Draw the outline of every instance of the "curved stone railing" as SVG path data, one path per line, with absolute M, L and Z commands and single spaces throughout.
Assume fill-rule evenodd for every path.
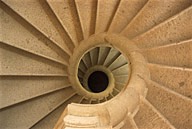
M 81 105 L 83 104 L 75 104 L 73 103 L 68 105 L 55 127 L 55 129 L 58 129 L 62 127 L 91 128 L 102 128 L 100 127 L 107 128 L 120 128 L 122 121 L 124 121 L 128 115 L 134 115 L 138 111 L 140 95 L 145 96 L 147 91 L 146 84 L 142 78 L 150 78 L 149 72 L 146 66 L 145 58 L 139 53 L 139 49 L 134 45 L 134 43 L 127 39 L 127 38 L 112 34 L 108 34 L 104 33 L 106 34 L 101 34 L 93 36 L 80 45 L 74 53 L 70 61 L 70 65 L 69 69 L 70 77 L 71 82 L 77 91 L 81 91 L 80 87 L 78 87 L 79 83 L 77 77 L 76 78 L 78 64 L 77 61 L 81 60 L 81 55 L 88 49 L 92 47 L 100 45 L 101 43 L 105 43 L 105 45 L 110 45 L 122 52 L 122 54 L 130 60 L 131 70 L 130 78 L 125 89 L 119 94 L 114 98 L 110 100 L 103 103 L 91 105 L 92 104 Z M 84 96 L 88 96 L 94 97 L 83 93 L 83 92 L 79 92 Z

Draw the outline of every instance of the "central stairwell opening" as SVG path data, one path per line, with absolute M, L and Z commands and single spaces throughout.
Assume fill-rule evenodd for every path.
M 108 87 L 109 81 L 108 77 L 104 72 L 100 71 L 96 71 L 92 73 L 91 74 L 88 78 L 88 86 L 91 91 L 91 92 L 98 93 L 103 91 Z

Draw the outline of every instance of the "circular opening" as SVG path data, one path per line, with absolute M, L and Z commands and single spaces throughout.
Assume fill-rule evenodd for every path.
M 95 93 L 98 93 L 103 91 L 108 87 L 109 81 L 108 77 L 104 72 L 100 71 L 96 71 L 92 73 L 88 78 L 88 86 L 91 91 Z

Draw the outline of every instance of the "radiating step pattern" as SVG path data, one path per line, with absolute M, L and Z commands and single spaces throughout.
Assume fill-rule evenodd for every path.
M 97 9 L 97 1 L 95 0 L 75 0 L 76 5 L 78 14 L 79 16 L 80 21 L 84 39 L 87 39 L 90 35 L 94 34 L 95 30 L 96 13 Z
M 109 0 L 111 1 L 107 0 L 103 1 L 104 0 L 97 0 L 97 9 L 96 20 L 95 33 L 97 33 L 106 32 L 108 29 L 110 25 L 116 11 L 119 4 L 120 0 Z
M 174 128 L 183 129 L 187 129 L 191 127 L 192 110 L 191 108 L 192 104 L 192 100 L 166 88 L 165 88 L 159 84 L 158 84 L 155 82 L 149 81 L 148 83 L 147 81 L 149 88 L 148 93 L 146 98 L 147 98 L 150 103 L 155 106 L 158 111 L 166 118 L 170 121 L 170 123 L 174 125 L 176 127 Z M 176 117 L 177 116 L 179 117 Z
M 71 41 L 68 38 L 68 36 L 61 25 L 55 17 L 55 14 L 54 14 L 46 3 L 45 1 L 33 0 L 26 1 L 20 2 L 15 1 L 17 0 L 5 0 L 4 2 L 9 6 L 17 13 L 32 25 L 36 28 L 42 33 L 50 39 L 62 49 L 67 53 L 70 54 L 73 48 Z M 43 22 L 38 22 L 40 21 L 45 21 Z M 47 28 L 51 28 L 52 29 L 47 29 Z M 65 36 L 65 40 L 64 38 Z M 55 27 L 56 26 L 58 27 Z
M 81 41 L 83 38 L 81 32 L 82 32 L 81 28 L 79 24 L 80 24 L 77 13 L 77 11 L 74 5 L 74 1 L 62 0 L 56 2 L 53 0 L 47 0 L 47 2 L 51 9 L 55 14 L 59 21 L 62 25 L 65 30 L 68 34 L 72 41 L 74 46 L 77 46 L 79 41 Z
M 35 98 L 45 95 L 58 90 L 61 90 L 70 86 L 70 82 L 68 81 L 67 77 L 57 77 L 51 76 L 45 77 L 33 76 L 35 77 L 29 76 L 15 76 L 13 77 L 0 77 L 1 84 L 0 89 L 5 92 L 3 92 L 4 99 L 1 102 L 0 108 L 4 108 L 15 104 L 19 103 Z M 13 96 L 13 94 L 17 95 L 18 96 Z
M 134 64 L 124 57 L 128 53 L 122 53 L 112 46 L 95 46 L 84 53 L 79 61 L 77 72 L 78 79 L 83 88 L 85 88 L 86 77 L 92 68 L 97 67 L 110 71 L 114 79 L 114 86 L 112 90 L 104 96 L 96 98 L 84 96 L 75 89 L 69 79 L 70 74 L 68 69 L 70 60 L 74 53 L 74 50 L 78 50 L 79 45 L 94 35 L 102 33 L 106 35 L 110 33 L 115 33 L 125 37 L 129 40 L 133 41 L 138 48 L 138 53 L 142 54 L 148 62 L 146 66 L 150 72 L 150 79 L 137 75 L 146 85 L 146 96 L 141 96 L 139 102 L 138 111 L 133 114 L 127 113 L 122 121 L 115 127 L 108 126 L 99 128 L 98 116 L 75 116 L 68 114 L 63 121 L 68 124 L 65 129 L 95 128 L 110 129 L 108 128 L 123 129 L 188 129 L 192 128 L 192 27 L 192 0 L 27 0 L 23 1 L 13 0 L 1 0 L 0 3 L 0 104 L 0 129 L 53 129 L 59 118 L 68 104 L 75 103 L 80 103 L 82 107 L 88 104 L 92 106 L 99 105 L 103 105 L 122 95 L 132 76 L 131 73 Z M 144 65 L 137 69 L 144 69 Z M 77 126 L 77 122 L 82 123 Z M 90 125 L 85 127 L 84 125 Z M 94 112 L 99 113 L 99 111 Z
M 81 98 L 81 96 L 80 96 L 76 94 L 76 95 L 73 96 L 65 102 L 59 107 L 49 114 L 39 121 L 39 122 L 32 126 L 33 129 L 47 129 L 52 128 L 50 129 L 54 128 L 55 124 L 57 121 L 59 117 L 62 113 L 63 112 L 65 107 L 69 104 L 73 102 L 74 103 L 79 103 L 79 102 Z M 48 123 L 50 124 L 47 124 Z
M 186 40 L 188 41 L 184 41 L 177 43 L 156 47 L 152 49 L 145 50 L 143 51 L 143 55 L 147 58 L 148 62 L 152 63 L 168 65 L 169 66 L 174 66 L 188 68 L 192 68 L 192 40 Z
M 169 44 L 178 42 L 186 40 L 192 39 L 191 33 L 192 35 L 192 30 L 188 28 L 192 28 L 192 23 L 191 25 L 192 17 L 191 15 L 192 11 L 192 6 L 191 6 L 177 14 L 164 22 L 147 31 L 141 35 L 137 36 L 132 40 L 135 42 L 136 42 L 137 46 L 141 48 L 151 48 L 157 46 Z
M 1 72 L 1 75 L 9 76 L 20 75 L 28 75 L 35 76 L 48 75 L 52 76 L 56 75 L 61 76 L 65 76 L 67 75 L 66 68 L 65 66 L 40 57 L 34 55 L 17 49 L 16 48 L 7 46 L 8 45 L 1 44 L 0 51 L 1 51 L 0 56 L 2 57 L 1 59 L 2 63 L 0 74 Z M 14 59 L 14 64 L 13 62 Z M 45 62 L 47 63 L 44 63 Z
M 4 118 L 0 121 L 2 129 L 3 128 L 7 128 L 7 125 L 9 129 L 14 128 L 29 128 L 43 117 L 59 106 L 65 102 L 63 98 L 66 98 L 73 94 L 74 94 L 74 90 L 72 88 L 69 88 L 65 89 L 53 92 L 49 94 L 45 95 L 17 105 L 11 107 L 3 110 L 1 110 L 1 117 Z M 22 113 L 25 112 L 24 114 Z M 65 95 L 64 93 L 65 91 Z M 9 117 L 10 116 L 12 117 Z M 25 119 L 26 118 L 28 119 Z
M 87 89 L 85 85 L 86 79 L 86 74 L 89 73 L 90 69 L 94 67 L 100 66 L 104 66 L 104 70 L 105 68 L 108 69 L 112 73 L 115 80 L 115 86 L 112 92 L 106 96 L 105 95 L 105 99 L 101 102 L 111 99 L 119 93 L 126 85 L 129 78 L 129 64 L 125 57 L 117 50 L 111 47 L 96 47 L 92 49 L 83 56 L 79 64 L 78 73 L 78 77 L 82 87 L 85 87 L 85 89 L 90 90 L 88 87 Z M 99 100 L 90 99 L 86 98 L 82 100 L 82 103 L 100 103 L 99 99 L 100 100 L 101 99 L 102 100 L 104 98 L 97 99 Z M 124 70 L 122 74 L 121 72 L 122 67 L 124 67 L 123 70 Z
M 162 84 L 162 86 L 166 86 L 166 87 L 187 97 L 192 98 L 192 89 L 191 85 L 192 81 L 192 69 L 179 67 L 172 67 L 164 65 L 153 64 L 149 64 L 148 66 L 151 72 L 151 79 L 156 82 L 160 84 Z
M 67 59 L 70 57 L 63 52 L 56 46 L 55 46 L 53 42 L 52 42 L 38 31 L 25 21 L 19 16 L 12 11 L 7 7 L 2 4 L 1 5 L 1 14 L 2 18 L 1 19 L 1 23 L 3 27 L 2 29 L 4 33 L 3 34 L 0 38 L 1 38 L 1 43 L 7 44 L 15 47 L 29 52 L 42 57 L 46 58 L 62 63 L 67 64 L 66 60 L 64 60 L 63 57 Z M 18 32 L 19 30 L 19 34 Z
M 143 6 L 147 3 L 148 0 L 137 0 L 131 1 L 125 0 L 121 0 L 119 4 L 116 12 L 114 16 L 111 24 L 108 31 L 111 32 L 120 33 L 132 20 L 138 13 Z
M 143 98 L 142 98 L 140 107 L 139 111 L 134 118 L 135 122 L 139 129 L 175 129 L 175 127 L 174 127 L 159 113 L 148 101 Z
M 192 5 L 192 1 L 190 0 L 169 0 L 171 1 L 163 0 L 160 1 L 156 0 L 149 0 L 148 2 L 140 11 L 134 18 L 126 27 L 123 31 L 122 33 L 129 37 L 130 38 L 132 38 L 145 32 L 157 25 L 168 19 L 173 16 L 180 12 L 191 5 Z M 151 11 L 152 10 L 154 11 Z M 156 15 L 153 15 L 154 14 Z

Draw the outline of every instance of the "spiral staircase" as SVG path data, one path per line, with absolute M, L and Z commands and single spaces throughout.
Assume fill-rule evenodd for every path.
M 82 128 L 87 129 L 192 129 L 192 0 L 22 0 L 0 0 L 0 6 L 0 106 L 0 129 L 78 129 Z

